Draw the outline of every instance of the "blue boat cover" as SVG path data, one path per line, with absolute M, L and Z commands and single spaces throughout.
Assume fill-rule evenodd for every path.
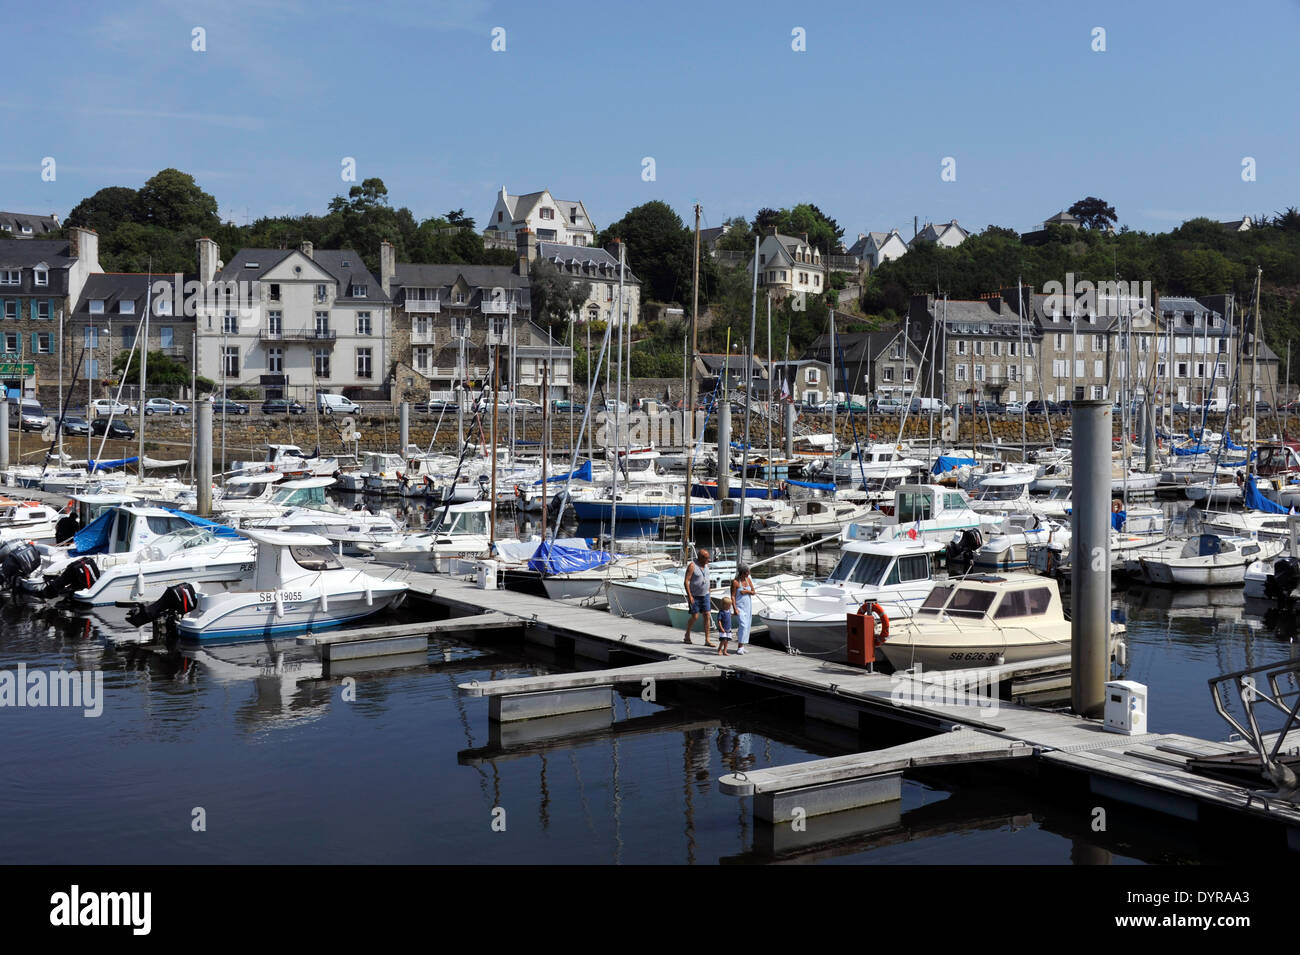
M 116 508 L 111 508 L 104 511 L 100 516 L 77 532 L 73 540 L 72 554 L 78 555 L 106 553 L 109 537 Z
M 92 460 L 88 462 L 88 467 L 91 472 L 103 470 L 109 470 L 138 462 L 138 457 L 129 457 L 131 458 L 106 461 L 98 461 Z
M 966 466 L 973 466 L 977 463 L 973 458 L 953 456 L 945 456 L 941 455 L 937 459 L 932 469 L 932 473 L 938 475 L 954 469 Z
M 592 481 L 592 462 L 588 460 L 575 470 L 565 474 L 553 475 L 549 475 L 547 479 L 547 483 L 566 480 L 570 478 L 587 481 Z M 539 479 L 533 483 L 533 486 L 541 485 L 543 482 Z
M 833 491 L 836 489 L 836 485 L 832 483 L 822 483 L 806 482 L 794 480 L 787 480 L 785 483 L 789 485 L 816 490 Z
M 1173 453 L 1178 456 L 1187 456 L 1208 453 L 1210 449 L 1203 445 L 1198 445 L 1188 448 L 1174 448 Z
M 1245 450 L 1245 447 L 1234 444 L 1229 435 L 1225 435 L 1224 440 L 1226 447 L 1232 450 Z
M 1260 511 L 1271 514 L 1284 514 L 1288 513 L 1287 509 L 1263 496 L 1257 488 L 1254 475 L 1248 475 L 1243 491 L 1243 501 L 1246 508 Z
M 570 547 L 547 539 L 541 543 L 527 565 L 529 569 L 548 576 L 556 574 L 593 569 L 609 563 L 613 558 L 609 552 Z

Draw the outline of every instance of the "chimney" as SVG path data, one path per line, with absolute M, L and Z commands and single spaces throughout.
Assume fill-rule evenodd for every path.
M 913 238 L 915 239 L 919 232 L 918 226 L 919 224 L 919 220 L 917 216 L 914 216 L 914 229 Z
M 535 233 L 525 227 L 516 232 L 516 239 L 518 259 L 518 272 L 521 277 L 528 277 L 531 263 L 537 259 L 538 245 Z
M 776 225 L 771 225 L 767 228 L 769 228 L 769 235 L 774 236 L 778 235 Z
M 206 286 L 214 280 L 219 269 L 219 247 L 216 242 L 207 237 L 203 237 L 196 241 L 198 265 L 198 279 L 201 285 Z
M 300 249 L 303 254 L 309 258 L 313 258 L 314 247 L 312 242 L 304 240 L 300 245 Z
M 381 286 L 385 295 L 391 295 L 392 282 L 395 276 L 395 248 L 390 241 L 383 240 L 380 247 L 380 270 Z
M 68 271 L 68 296 L 74 302 L 78 299 L 87 277 L 90 273 L 99 273 L 103 271 L 98 260 L 98 234 L 92 230 L 73 226 L 69 231 L 69 253 L 75 260 Z

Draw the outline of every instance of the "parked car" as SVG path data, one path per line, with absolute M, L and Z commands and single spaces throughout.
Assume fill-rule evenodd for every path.
M 1271 414 L 1273 409 L 1269 402 L 1263 401 L 1257 401 L 1254 406 L 1254 412 L 1256 415 L 1263 414 Z
M 854 401 L 840 401 L 836 403 L 836 411 L 839 413 L 846 413 L 851 411 L 855 413 L 864 413 L 868 411 L 867 405 Z M 904 406 L 901 402 L 895 402 L 893 406 L 887 413 L 900 413 Z
M 83 417 L 67 416 L 63 420 L 63 430 L 65 435 L 70 436 L 82 436 L 90 434 L 90 425 Z
M 510 403 L 508 407 L 516 410 L 527 412 L 535 411 L 540 412 L 542 408 L 540 404 L 532 400 L 520 398 L 514 398 Z
M 129 439 L 135 437 L 136 431 L 121 419 L 102 417 L 94 420 L 91 427 L 92 435 L 103 436 L 107 433 L 108 438 Z
M 40 404 L 35 398 L 27 397 L 8 402 L 9 427 L 18 427 L 21 431 L 42 431 L 50 425 L 50 420 Z
M 432 414 L 436 414 L 446 412 L 453 412 L 457 410 L 457 403 L 454 399 L 446 398 L 435 398 L 428 401 L 426 405 L 426 412 Z
M 973 406 L 968 402 L 963 402 L 954 407 L 957 413 L 957 414 L 964 417 L 969 416 L 973 413 Z
M 139 414 L 136 406 L 120 402 L 115 399 L 97 399 L 91 402 L 90 413 L 99 416 L 117 416 Z
M 566 400 L 554 400 L 552 403 L 552 411 L 559 413 L 564 413 L 581 414 L 585 413 L 585 405 L 577 402 Z
M 272 398 L 263 402 L 261 408 L 262 414 L 305 414 L 305 406 L 294 400 L 282 398 Z
M 901 398 L 888 397 L 876 399 L 875 411 L 881 414 L 900 414 L 907 405 Z M 841 401 L 833 403 L 838 411 L 848 411 L 848 402 Z M 867 410 L 855 403 L 854 410 Z
M 1025 410 L 1028 415 L 1042 415 L 1052 413 L 1056 413 L 1057 406 L 1052 402 L 1047 402 L 1040 400 L 1035 400 L 1028 403 Z
M 1296 400 L 1288 403 L 1281 409 L 1289 414 L 1300 412 L 1300 400 Z
M 354 401 L 344 396 L 330 393 L 317 393 L 318 410 L 326 415 L 341 414 L 359 414 L 363 409 Z
M 178 415 L 190 413 L 188 406 L 167 398 L 152 398 L 146 402 L 144 410 L 145 415 L 159 414 Z
M 213 400 L 213 410 L 214 414 L 222 414 L 245 415 L 249 414 L 249 409 L 248 405 L 228 400 L 218 399 Z
M 910 402 L 909 411 L 913 414 L 945 413 L 951 410 L 949 406 L 939 398 L 929 397 L 913 397 Z
M 981 415 L 987 414 L 990 415 L 1001 414 L 1005 412 L 1005 406 L 996 402 L 980 401 L 975 403 L 974 412 Z
M 1005 413 L 1009 415 L 1020 415 L 1027 413 L 1024 404 L 1019 401 L 1010 401 L 1005 404 L 1004 409 Z

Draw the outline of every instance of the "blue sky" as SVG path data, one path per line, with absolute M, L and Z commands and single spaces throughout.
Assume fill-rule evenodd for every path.
M 393 201 L 424 217 L 460 207 L 484 223 L 502 184 L 514 194 L 548 188 L 561 199 L 582 199 L 600 227 L 647 199 L 665 199 L 687 219 L 694 201 L 703 204 L 705 223 L 811 200 L 841 223 L 850 242 L 860 232 L 953 218 L 975 231 L 991 223 L 1025 230 L 1086 194 L 1102 196 L 1131 228 L 1162 232 L 1197 214 L 1225 219 L 1300 205 L 1300 130 L 1293 46 L 1300 31 L 1300 4 L 1275 0 L 1237 6 L 1218 3 L 955 3 L 910 4 L 721 2 L 506 3 L 471 0 L 345 4 L 331 0 L 66 3 L 58 14 L 6 0 L 5 31 L 11 62 L 0 97 L 0 209 L 66 214 L 78 200 L 107 185 L 135 186 L 168 165 L 190 172 L 219 200 L 224 219 L 320 211 L 350 185 L 340 179 L 342 157 L 356 157 L 358 178 L 382 177 Z M 956 159 L 956 182 L 940 181 L 944 157 Z M 191 50 L 193 28 L 206 30 L 206 53 Z M 1242 181 L 1242 158 L 1255 158 L 1256 182 Z M 57 180 L 42 182 L 41 160 L 56 160 Z M 505 28 L 506 51 L 491 51 L 493 28 Z M 656 181 L 642 181 L 642 158 L 654 157 Z M 1094 27 L 1105 28 L 1106 52 L 1092 51 Z M 806 52 L 790 48 L 795 27 L 806 30 Z

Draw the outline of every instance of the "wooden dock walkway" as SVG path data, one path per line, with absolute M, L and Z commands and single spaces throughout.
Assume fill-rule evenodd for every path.
M 1107 731 L 1101 722 L 972 694 L 962 698 L 961 688 L 995 685 L 1015 675 L 1016 667 L 990 668 L 935 682 L 933 673 L 918 679 L 905 674 L 884 675 L 813 657 L 753 646 L 747 654 L 722 656 L 699 641 L 687 646 L 677 629 L 506 590 L 484 590 L 457 576 L 402 572 L 415 594 L 471 617 L 462 626 L 489 619 L 495 627 L 512 620 L 523 627 L 525 639 L 615 666 L 643 665 L 663 678 L 714 675 L 803 699 L 804 716 L 854 730 L 865 730 L 871 717 L 902 721 L 943 735 L 902 746 L 720 779 L 724 791 L 756 795 L 834 783 L 839 779 L 886 775 L 927 766 L 997 760 L 1031 761 L 1082 775 L 1094 794 L 1195 822 L 1207 808 L 1282 827 L 1289 847 L 1300 850 L 1300 806 L 1190 771 L 1186 763 L 1197 756 L 1247 751 L 1245 743 L 1221 743 L 1167 732 L 1130 736 Z M 562 687 L 610 687 L 609 670 L 592 676 L 566 675 L 475 687 L 472 694 L 507 700 L 512 689 L 524 693 Z M 1038 667 L 1059 666 L 1061 661 L 1042 661 Z M 782 819 L 778 801 L 774 821 Z

